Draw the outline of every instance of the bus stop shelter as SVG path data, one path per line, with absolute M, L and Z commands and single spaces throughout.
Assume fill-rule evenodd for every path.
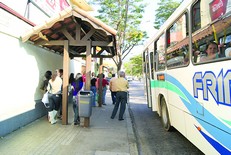
M 116 31 L 112 28 L 108 26 L 98 19 L 92 16 L 87 12 L 75 6 L 70 6 L 55 16 L 44 22 L 43 24 L 33 27 L 30 31 L 23 35 L 21 37 L 22 42 L 29 42 L 37 46 L 40 46 L 63 56 L 63 86 L 62 109 L 63 113 L 62 124 L 67 126 L 68 122 L 68 93 L 69 67 L 70 59 L 77 57 L 86 57 L 86 78 L 85 89 L 90 91 L 91 69 L 91 58 L 99 58 L 100 62 L 99 73 L 102 73 L 103 58 L 112 58 L 117 55 L 116 48 Z M 99 94 L 102 95 L 102 78 L 100 81 L 101 85 Z M 105 52 L 108 54 L 101 54 Z

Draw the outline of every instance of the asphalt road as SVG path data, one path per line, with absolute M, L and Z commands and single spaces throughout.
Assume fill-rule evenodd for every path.
M 139 152 L 139 155 L 196 155 L 203 155 L 203 153 L 199 150 L 190 142 L 182 135 L 176 130 L 170 132 L 166 132 L 163 128 L 161 124 L 160 118 L 156 112 L 152 112 L 150 108 L 147 107 L 146 98 L 144 94 L 144 87 L 143 82 L 135 81 L 131 81 L 129 85 L 130 87 L 129 91 L 130 97 L 129 110 L 133 123 L 133 129 L 135 133 L 137 140 L 137 144 Z

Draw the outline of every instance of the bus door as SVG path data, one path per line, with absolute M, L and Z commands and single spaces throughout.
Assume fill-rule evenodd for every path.
M 151 106 L 152 108 L 152 104 L 151 95 L 152 97 L 151 91 L 151 87 L 150 72 L 150 59 L 148 51 L 149 50 L 145 51 L 145 55 L 144 56 L 145 60 L 144 60 L 145 62 L 144 63 L 145 67 L 144 65 L 145 70 L 144 72 L 145 76 L 146 92 L 147 92 L 146 97 L 147 95 L 147 101 L 149 109 Z

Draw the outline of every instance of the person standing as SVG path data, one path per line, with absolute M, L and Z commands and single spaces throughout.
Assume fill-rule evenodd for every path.
M 126 108 L 127 98 L 127 91 L 129 87 L 128 81 L 125 78 L 125 72 L 121 71 L 119 73 L 119 79 L 118 77 L 115 81 L 116 87 L 116 103 L 113 110 L 111 117 L 111 119 L 115 119 L 114 118 L 118 110 L 120 104 L 119 120 L 120 121 L 124 120 L 123 116 Z
M 53 73 L 50 80 L 49 80 L 47 88 L 48 92 L 49 105 L 47 109 L 48 109 L 48 113 L 51 124 L 55 124 L 57 122 L 56 117 L 57 111 L 59 110 L 60 106 L 61 95 L 62 79 L 58 76 L 57 75 L 55 72 L 54 75 Z
M 51 79 L 52 74 L 53 73 L 49 70 L 45 72 L 44 77 L 45 78 L 40 88 L 43 92 L 44 95 L 47 91 L 47 88 L 49 80 Z M 49 120 L 49 116 L 47 113 L 47 120 Z
M 44 91 L 44 94 L 47 90 L 48 83 L 51 78 L 52 74 L 52 72 L 48 70 L 48 72 L 47 70 L 45 74 L 44 75 L 45 79 L 42 84 L 40 88 L 40 89 Z
M 93 107 L 97 106 L 96 105 L 96 101 L 95 103 L 96 97 L 96 84 L 97 78 L 96 80 L 95 74 L 96 73 L 92 72 L 91 85 L 90 89 L 93 93 L 93 99 L 94 97 L 92 104 Z
M 68 103 L 73 103 L 74 99 L 73 101 L 73 97 L 74 95 L 73 94 L 75 90 L 76 81 L 74 75 L 74 73 L 71 73 L 69 77 L 68 93 Z
M 106 105 L 105 100 L 106 97 L 107 85 L 109 85 L 108 81 L 105 79 L 105 75 L 103 74 L 101 75 L 103 76 L 102 83 L 102 104 L 105 105 Z M 97 86 L 96 84 L 97 89 L 99 89 L 100 79 L 101 78 L 97 78 Z
M 109 89 L 111 92 L 112 105 L 113 104 L 117 103 L 116 102 L 116 86 L 115 81 L 116 79 L 115 74 L 112 74 L 112 78 L 110 80 L 109 85 Z
M 61 119 L 62 119 L 62 86 L 61 89 L 61 93 L 60 106 L 58 118 Z M 57 76 L 59 76 L 62 80 L 63 82 L 63 69 L 58 69 L 56 70 Z
M 79 103 L 78 94 L 81 89 L 82 89 L 83 85 L 83 79 L 81 73 L 77 73 L 75 79 L 75 84 L 73 84 L 74 91 L 73 92 L 73 103 L 74 119 L 74 125 L 78 125 L 80 124 L 79 111 L 78 107 Z

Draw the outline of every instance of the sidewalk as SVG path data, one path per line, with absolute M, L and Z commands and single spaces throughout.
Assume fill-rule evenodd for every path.
M 128 105 L 124 115 L 124 121 L 118 121 L 118 112 L 114 120 L 110 118 L 114 105 L 111 104 L 111 100 L 110 95 L 108 90 L 107 92 L 106 101 L 107 105 L 100 107 L 93 107 L 91 116 L 90 121 L 90 126 L 86 128 L 79 126 L 73 126 L 73 114 L 72 105 L 69 106 L 68 113 L 69 113 L 68 118 L 69 125 L 62 125 L 60 120 L 54 125 L 49 124 L 45 116 L 28 125 L 0 139 L 0 155 L 54 155 L 64 155 L 62 154 L 71 155 L 138 155 L 137 150 L 135 138 L 132 127 L 131 120 L 128 110 Z

